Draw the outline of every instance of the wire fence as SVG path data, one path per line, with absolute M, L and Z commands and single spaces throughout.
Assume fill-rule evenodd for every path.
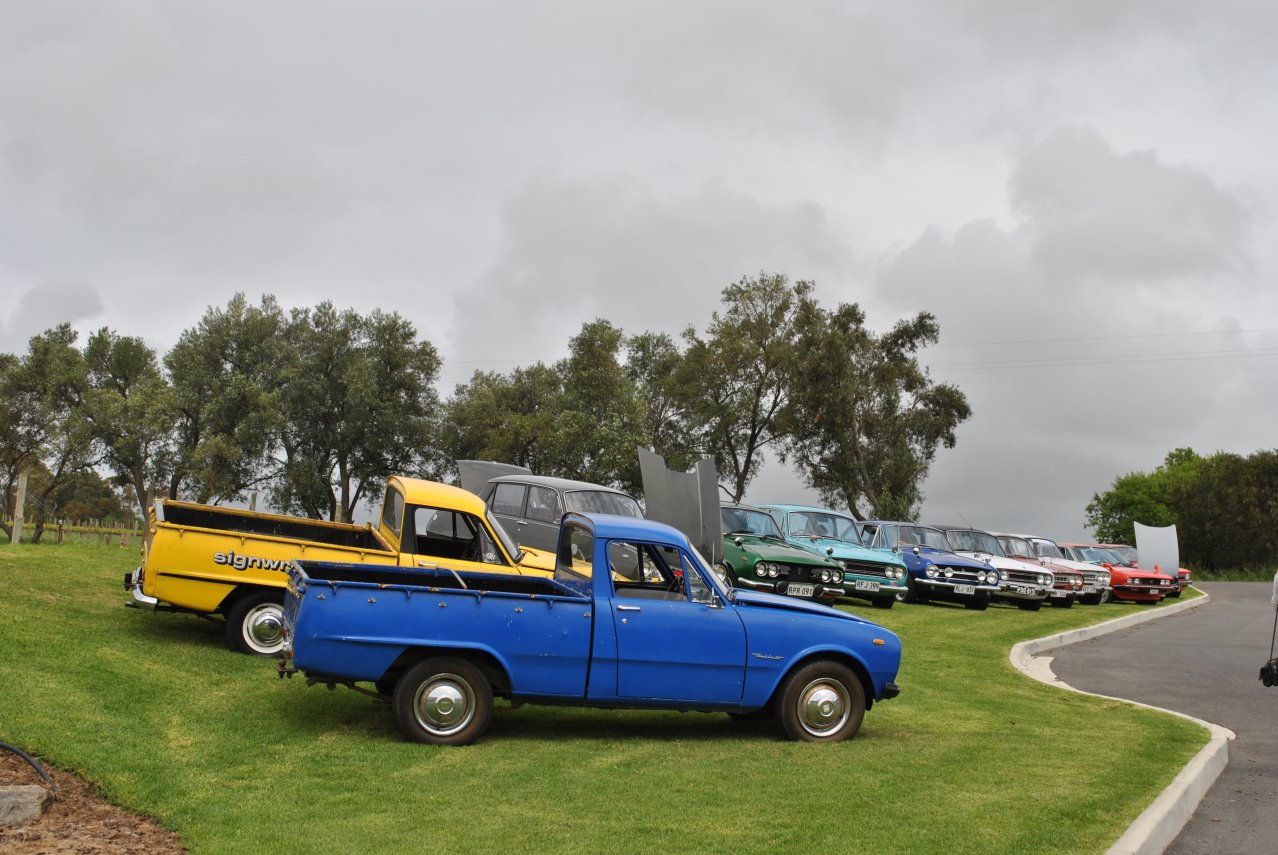
M 118 545 L 124 547 L 140 545 L 143 532 L 141 521 L 135 520 L 130 522 L 98 520 L 76 521 L 57 520 L 45 522 L 40 537 L 40 543 L 95 543 L 101 545 Z M 21 542 L 32 543 L 36 535 L 36 524 L 29 520 L 24 520 Z M 11 517 L 3 520 L 12 532 L 13 521 Z

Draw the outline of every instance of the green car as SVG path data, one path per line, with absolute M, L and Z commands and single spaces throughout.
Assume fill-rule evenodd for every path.
M 786 541 L 772 516 L 759 508 L 737 504 L 724 504 L 720 508 L 724 545 L 722 565 L 718 568 L 724 577 L 734 586 L 811 600 L 841 596 L 846 592 L 842 584 L 845 570 L 839 562 L 792 545 Z
M 892 608 L 898 595 L 904 595 L 907 591 L 905 563 L 899 554 L 870 548 L 863 544 L 852 517 L 827 508 L 782 504 L 765 504 L 760 507 L 770 512 L 789 541 L 809 551 L 832 557 L 842 565 L 845 571 L 843 580 L 848 596 L 867 600 L 871 605 L 880 608 Z

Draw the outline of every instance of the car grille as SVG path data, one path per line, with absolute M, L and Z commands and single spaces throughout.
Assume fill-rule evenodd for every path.
M 887 579 L 886 570 L 887 565 L 875 562 L 850 560 L 840 560 L 846 571 L 867 576 L 874 576 Z
M 1104 587 L 1109 585 L 1110 581 L 1110 577 L 1108 571 L 1083 571 L 1086 583 L 1098 587 Z
M 1007 582 L 1017 584 L 1039 586 L 1038 578 L 1040 573 L 1036 571 L 1017 569 L 1011 569 L 1009 570 L 1000 570 L 1000 573 L 1004 574 Z
M 960 567 L 941 564 L 936 565 L 941 571 L 941 578 L 947 578 L 951 581 L 957 581 L 965 583 L 980 584 L 977 580 L 976 569 L 967 567 Z M 947 577 L 944 575 L 947 570 L 952 572 L 952 576 Z

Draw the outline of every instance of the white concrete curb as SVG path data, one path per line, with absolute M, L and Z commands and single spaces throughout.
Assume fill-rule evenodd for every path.
M 1051 670 L 1051 659 L 1038 654 L 1204 605 L 1211 599 L 1205 593 L 1200 597 L 1082 628 L 1019 643 L 1013 646 L 1010 656 L 1013 666 L 1032 678 L 1063 689 L 1123 702 L 1168 713 L 1195 722 L 1208 730 L 1211 736 L 1207 745 L 1197 753 L 1155 800 L 1107 851 L 1105 855 L 1160 855 L 1179 833 L 1210 787 L 1228 764 L 1228 742 L 1236 737 L 1232 730 L 1175 711 L 1162 709 L 1126 699 L 1094 694 L 1080 690 L 1060 680 Z

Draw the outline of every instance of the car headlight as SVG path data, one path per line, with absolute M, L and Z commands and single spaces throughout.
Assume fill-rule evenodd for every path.
M 950 568 L 945 568 L 944 574 L 947 579 L 953 577 L 953 570 Z
M 769 564 L 769 576 L 774 578 L 780 575 L 781 569 L 780 565 L 773 564 Z
M 986 575 L 985 571 L 977 571 L 977 582 L 983 584 L 986 580 Z
M 939 569 L 935 565 L 929 564 L 925 569 L 926 575 L 930 578 L 936 578 L 939 574 Z
M 1052 578 L 1047 575 L 1038 575 L 1038 581 L 1040 585 L 1048 585 L 1052 583 Z
M 996 569 L 988 573 L 987 580 L 989 584 L 994 585 L 998 584 L 1001 578 L 999 573 Z

